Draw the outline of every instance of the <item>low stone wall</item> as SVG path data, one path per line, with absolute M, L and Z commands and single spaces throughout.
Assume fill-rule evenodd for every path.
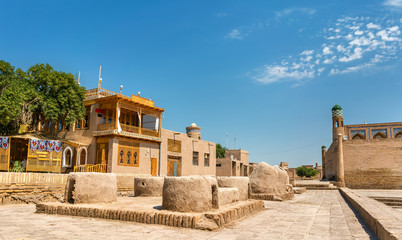
M 57 201 L 62 201 L 63 199 L 64 185 L 55 185 L 53 184 L 45 186 L 41 184 L 22 185 L 18 184 L 4 184 L 0 186 L 0 204 L 28 203 L 48 202 Z
M 386 240 L 391 240 L 402 239 L 402 213 L 387 206 L 375 200 L 361 194 L 356 193 L 352 190 L 347 188 L 340 188 L 341 193 L 353 207 L 362 217 L 379 239 Z
M 43 201 L 47 202 L 50 201 L 62 201 L 68 176 L 68 174 L 40 173 L 26 173 L 4 172 L 0 172 L 0 204 L 23 203 L 35 203 Z M 143 175 L 131 174 L 116 174 L 116 178 L 119 196 L 130 196 L 134 195 L 134 178 Z
M 140 177 L 134 179 L 135 196 L 138 197 L 155 197 L 162 196 L 163 189 L 164 179 L 163 177 Z
M 402 172 L 395 170 L 387 168 L 376 168 L 378 169 L 372 168 L 374 169 L 358 170 L 345 170 L 345 183 L 348 188 L 363 189 L 402 189 Z
M 239 192 L 238 188 L 218 188 L 218 208 L 219 208 L 224 205 L 239 201 Z
M 84 203 L 109 203 L 117 201 L 117 187 L 116 178 L 115 174 L 111 173 L 101 173 L 85 172 L 83 173 L 79 172 L 74 173 L 69 173 L 65 190 L 64 197 L 64 202 L 67 203 L 81 204 Z
M 217 182 L 215 178 L 209 177 L 200 177 L 165 177 L 164 180 L 163 190 L 162 209 L 180 212 L 203 212 L 207 211 L 212 210 L 213 206 L 213 190 L 217 191 Z
M 250 181 L 248 177 L 217 177 L 218 187 L 221 188 L 237 188 L 239 192 L 239 199 L 240 201 L 247 200 L 249 196 L 249 185 Z
M 260 211 L 265 207 L 263 201 L 249 200 L 232 204 L 224 209 L 211 212 L 201 213 L 185 213 L 166 211 L 157 211 L 159 210 L 150 211 L 132 210 L 128 211 L 113 209 L 101 209 L 94 207 L 85 207 L 72 205 L 49 203 L 36 204 L 36 213 L 40 213 L 66 215 L 86 217 L 135 222 L 150 224 L 157 224 L 170 226 L 174 227 L 191 228 L 202 230 L 214 230 L 224 226 L 244 217 Z

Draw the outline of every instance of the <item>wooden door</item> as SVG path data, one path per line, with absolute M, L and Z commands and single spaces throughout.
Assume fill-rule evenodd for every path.
M 155 158 L 151 158 L 151 175 L 153 176 L 157 176 L 157 159 Z
M 97 156 L 95 164 L 107 164 L 108 160 L 108 144 L 104 143 L 99 143 L 101 144 L 97 144 Z
M 177 157 L 170 157 L 168 158 L 167 175 L 170 176 L 181 176 L 181 158 Z

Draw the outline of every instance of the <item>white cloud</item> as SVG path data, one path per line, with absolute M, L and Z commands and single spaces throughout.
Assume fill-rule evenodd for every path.
M 225 37 L 226 38 L 236 39 L 240 40 L 244 38 L 244 37 L 248 35 L 243 33 L 238 29 L 234 29 L 230 31 Z
M 391 7 L 402 7 L 402 0 L 386 0 L 384 3 L 384 5 Z
M 316 13 L 316 10 L 311 8 L 288 8 L 280 11 L 275 12 L 276 17 L 277 19 L 279 18 L 288 16 L 294 13 L 300 13 L 308 15 L 312 15 Z
M 218 13 L 215 15 L 219 18 L 220 18 L 228 16 L 229 15 L 225 12 L 220 12 L 222 13 Z
M 402 58 L 402 37 L 401 33 L 402 19 L 396 19 L 361 17 L 343 17 L 327 28 L 323 29 L 324 35 L 320 47 L 313 49 L 306 49 L 298 54 L 289 56 L 279 61 L 281 64 L 269 64 L 256 71 L 253 78 L 261 83 L 268 84 L 276 82 L 291 81 L 297 82 L 294 86 L 302 85 L 305 80 L 327 75 L 345 74 L 360 71 L 364 69 L 368 69 L 378 64 L 383 64 L 393 60 Z
M 328 55 L 333 53 L 330 49 L 330 48 L 326 46 L 326 47 L 323 48 L 323 53 L 324 55 Z
M 379 29 L 382 27 L 378 26 L 380 25 L 374 24 L 370 22 L 371 23 L 369 23 L 366 25 L 368 29 Z
M 300 54 L 303 55 L 312 55 L 314 52 L 314 50 L 305 50 Z
M 362 48 L 358 47 L 354 49 L 353 54 L 339 58 L 339 62 L 347 62 L 354 61 L 354 60 L 362 58 Z
M 261 83 L 268 84 L 278 82 L 278 81 L 291 79 L 296 80 L 307 78 L 313 78 L 314 76 L 314 70 L 312 71 L 304 70 L 302 71 L 290 69 L 287 67 L 276 65 L 272 66 L 265 66 L 256 76 L 252 77 L 257 81 Z

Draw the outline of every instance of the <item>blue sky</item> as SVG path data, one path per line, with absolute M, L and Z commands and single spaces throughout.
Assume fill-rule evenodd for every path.
M 102 65 L 102 87 L 116 91 L 123 85 L 123 94 L 130 95 L 139 91 L 141 95 L 156 101 L 156 105 L 166 109 L 162 127 L 183 132 L 193 121 L 202 127 L 202 138 L 225 145 L 228 132 L 229 148 L 233 148 L 235 136 L 236 146 L 249 151 L 251 161 L 275 164 L 286 161 L 293 167 L 303 164 L 321 163 L 321 145 L 331 145 L 331 107 L 336 104 L 343 106 L 345 124 L 349 124 L 402 121 L 402 77 L 402 0 L 364 1 L 339 1 L 63 1 L 4 1 L 0 18 L 0 58 L 24 70 L 37 63 L 48 63 L 58 70 L 74 73 L 81 72 L 81 84 L 88 89 L 97 87 L 99 65 Z

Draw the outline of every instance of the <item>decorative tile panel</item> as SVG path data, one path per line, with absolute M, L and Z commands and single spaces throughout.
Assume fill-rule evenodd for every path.
M 373 136 L 373 137 L 378 133 L 380 132 L 381 133 L 385 135 L 386 137 L 387 135 L 387 129 L 372 129 L 371 132 L 371 136 Z
M 364 130 L 351 130 L 351 135 L 353 139 L 353 135 L 354 136 L 359 133 L 360 134 L 363 136 L 366 136 L 366 131 Z

